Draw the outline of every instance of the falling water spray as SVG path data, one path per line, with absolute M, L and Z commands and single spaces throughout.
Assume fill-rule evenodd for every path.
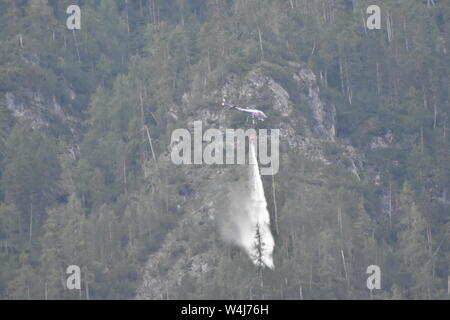
M 268 167 L 262 167 L 260 172 L 256 149 L 260 156 L 260 162 L 267 164 L 269 163 L 264 155 L 267 154 L 267 141 L 261 133 L 257 140 L 255 135 L 249 135 L 250 139 L 249 150 L 249 165 L 247 165 L 248 178 L 243 184 L 242 181 L 234 182 L 230 183 L 226 204 L 224 204 L 225 210 L 217 216 L 221 234 L 225 240 L 233 243 L 244 249 L 254 264 L 259 265 L 273 269 L 274 265 L 272 255 L 274 247 L 274 240 L 270 228 L 270 216 L 268 210 L 261 176 L 263 168 L 267 172 Z M 274 166 L 270 170 L 274 172 L 273 168 L 278 169 L 278 145 L 277 132 L 273 132 L 271 143 L 271 154 Z M 258 146 L 256 141 L 259 141 Z
M 247 237 L 244 239 L 243 244 L 244 248 L 255 263 L 258 263 L 258 254 L 257 245 L 261 246 L 261 259 L 263 264 L 273 270 L 274 266 L 272 255 L 274 246 L 274 240 L 270 228 L 270 216 L 268 210 L 258 163 L 256 155 L 255 140 L 251 140 L 249 153 L 250 155 L 250 167 L 249 180 L 250 196 L 247 205 L 247 210 L 250 223 Z M 259 227 L 260 239 L 257 239 L 257 230 Z

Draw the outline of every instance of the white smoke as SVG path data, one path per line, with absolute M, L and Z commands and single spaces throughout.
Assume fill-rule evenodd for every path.
M 227 211 L 219 220 L 223 237 L 227 240 L 243 248 L 256 265 L 258 262 L 258 257 L 257 246 L 259 241 L 261 248 L 261 260 L 264 265 L 272 269 L 274 266 L 272 255 L 274 246 L 274 240 L 270 228 L 270 218 L 264 193 L 262 181 L 259 170 L 253 139 L 250 143 L 249 155 L 250 159 L 248 185 L 244 187 L 240 186 L 234 186 L 230 192 L 228 207 Z M 259 226 L 260 240 L 257 239 L 257 229 Z

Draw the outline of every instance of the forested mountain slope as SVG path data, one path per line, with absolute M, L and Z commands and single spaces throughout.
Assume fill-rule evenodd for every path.
M 450 110 L 449 99 L 450 5 L 448 0 L 421 1 L 309 0 L 118 0 L 76 1 L 81 8 L 81 30 L 66 29 L 66 10 L 73 0 L 4 0 L 0 2 L 0 298 L 5 299 L 132 299 L 214 298 L 235 299 L 448 299 L 447 284 L 450 268 Z M 263 178 L 275 242 L 274 269 L 258 270 L 242 250 L 222 239 L 219 225 L 222 212 L 233 209 L 233 191 L 245 177 L 244 166 L 173 165 L 170 158 L 171 134 L 176 128 L 191 128 L 193 121 L 202 120 L 205 128 L 246 128 L 244 116 L 223 111 L 219 104 L 223 97 L 237 104 L 256 105 L 270 117 L 259 128 L 280 129 L 280 170 L 276 176 Z M 382 15 L 382 30 L 369 30 L 365 25 L 367 6 L 379 4 Z M 66 267 L 78 264 L 82 275 L 82 290 L 66 289 Z M 382 273 L 382 290 L 368 291 L 366 267 L 378 264 Z

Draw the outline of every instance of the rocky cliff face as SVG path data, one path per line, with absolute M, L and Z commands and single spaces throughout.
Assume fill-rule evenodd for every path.
M 329 177 L 324 169 L 328 166 L 340 162 L 345 164 L 349 179 L 370 179 L 376 183 L 377 172 L 363 167 L 363 156 L 350 145 L 336 138 L 336 110 L 333 104 L 322 99 L 316 77 L 312 71 L 303 65 L 291 63 L 288 69 L 283 70 L 283 76 L 276 76 L 276 72 L 270 68 L 262 66 L 249 71 L 242 76 L 230 75 L 223 86 L 215 90 L 200 92 L 188 92 L 183 96 L 182 105 L 170 107 L 170 117 L 175 121 L 179 121 L 186 110 L 194 110 L 190 116 L 185 119 L 184 127 L 190 128 L 194 120 L 202 120 L 204 128 L 218 128 L 222 130 L 234 127 L 246 127 L 244 116 L 224 111 L 217 105 L 198 108 L 197 101 L 219 101 L 223 98 L 237 103 L 258 105 L 269 115 L 269 119 L 261 127 L 269 129 L 280 129 L 280 142 L 282 146 L 318 164 L 318 171 L 314 173 L 316 181 L 326 181 Z M 220 258 L 230 247 L 219 235 L 217 223 L 230 180 L 237 181 L 245 180 L 245 170 L 231 166 L 185 166 L 175 167 L 186 177 L 186 185 L 190 185 L 190 194 L 180 196 L 183 215 L 179 218 L 175 227 L 166 236 L 161 248 L 149 257 L 141 271 L 142 279 L 135 296 L 136 299 L 157 299 L 176 298 L 178 288 L 188 276 L 197 281 L 217 278 L 216 267 Z M 70 105 L 62 106 L 55 97 L 48 97 L 38 92 L 29 91 L 21 98 L 10 92 L 0 98 L 0 102 L 17 117 L 29 121 L 34 129 L 50 129 L 56 123 L 69 128 L 70 134 L 76 137 L 81 120 L 71 116 L 69 111 Z M 374 137 L 372 149 L 381 148 L 392 142 L 392 136 Z M 317 186 L 304 181 L 306 188 L 313 192 Z M 161 155 L 161 160 L 170 162 L 169 152 Z M 283 149 L 280 154 L 280 167 L 284 164 Z M 75 100 L 75 92 L 70 98 Z
M 345 164 L 350 179 L 363 179 L 363 163 L 361 155 L 351 146 L 336 140 L 336 111 L 333 105 L 320 99 L 320 91 L 314 74 L 310 69 L 298 64 L 292 64 L 287 84 L 274 79 L 266 69 L 260 68 L 252 70 L 242 77 L 230 76 L 223 87 L 201 98 L 207 101 L 216 100 L 223 97 L 230 101 L 255 102 L 265 107 L 269 117 L 265 127 L 272 129 L 280 128 L 280 143 L 304 157 L 317 163 L 320 169 L 337 162 L 335 152 L 330 156 L 328 149 L 332 146 L 340 153 L 340 159 L 346 159 Z M 184 201 L 185 212 L 174 229 L 167 236 L 162 247 L 155 253 L 150 256 L 142 271 L 142 282 L 136 293 L 136 299 L 155 299 L 176 298 L 177 288 L 187 276 L 196 280 L 214 278 L 219 255 L 224 253 L 224 243 L 218 234 L 217 225 L 219 202 L 222 201 L 227 182 L 233 174 L 229 167 L 205 167 L 182 166 L 177 168 L 185 173 L 189 183 L 195 185 L 195 193 Z M 186 121 L 186 127 L 195 120 L 201 119 L 206 126 L 224 129 L 232 125 L 232 116 L 218 108 L 202 108 Z M 183 108 L 192 107 L 193 93 L 186 93 L 183 98 Z M 315 175 L 318 180 L 327 180 L 326 170 L 319 169 Z M 280 166 L 283 166 L 283 150 L 280 154 Z M 308 188 L 315 189 L 312 183 Z M 236 179 L 245 179 L 245 175 Z
M 24 89 L 20 96 L 9 91 L 2 96 L 0 96 L 0 105 L 5 107 L 12 112 L 12 114 L 18 118 L 28 121 L 33 129 L 51 129 L 55 126 L 61 125 L 69 129 L 70 135 L 77 135 L 77 131 L 81 122 L 81 120 L 71 114 L 71 104 L 61 104 L 55 96 L 49 96 L 37 91 L 33 91 L 28 89 Z M 72 90 L 67 89 L 70 94 L 70 98 L 72 101 L 76 98 L 76 94 Z

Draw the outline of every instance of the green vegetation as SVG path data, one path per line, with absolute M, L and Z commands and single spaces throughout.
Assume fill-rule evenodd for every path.
M 212 298 L 337 299 L 369 298 L 365 270 L 372 263 L 382 267 L 382 290 L 371 294 L 376 298 L 446 299 L 450 263 L 450 95 L 450 8 L 447 1 L 434 0 L 435 6 L 420 0 L 376 1 L 382 8 L 383 30 L 365 30 L 362 15 L 373 0 L 229 0 L 225 1 L 187 0 L 115 0 L 77 1 L 82 8 L 82 30 L 72 32 L 66 29 L 66 9 L 73 0 L 1 0 L 0 11 L 0 299 L 118 299 L 134 297 L 141 270 L 149 254 L 159 249 L 168 231 L 174 227 L 184 210 L 179 204 L 197 192 L 191 178 L 167 162 L 152 159 L 166 152 L 172 129 L 186 126 L 182 119 L 197 112 L 187 107 L 172 117 L 171 106 L 181 104 L 183 93 L 192 92 L 195 108 L 203 108 L 214 102 L 202 100 L 202 94 L 221 88 L 230 73 L 240 76 L 260 66 L 288 91 L 293 102 L 300 101 L 288 73 L 290 62 L 301 62 L 315 71 L 323 99 L 336 105 L 338 139 L 346 139 L 367 157 L 365 167 L 378 168 L 380 179 L 376 185 L 363 176 L 361 181 L 348 173 L 351 162 L 336 143 L 325 145 L 326 156 L 334 162 L 329 167 L 313 162 L 288 148 L 275 178 L 279 224 L 276 240 L 275 271 L 258 270 L 244 256 L 222 243 L 223 252 L 217 254 L 217 268 L 206 282 L 187 275 L 171 298 Z M 81 120 L 75 135 L 61 123 L 50 121 L 49 127 L 34 130 L 25 118 L 14 117 L 6 107 L 5 95 L 10 92 L 30 106 L 35 92 L 59 102 L 67 115 Z M 83 292 L 64 290 L 65 268 L 73 263 L 81 266 L 83 275 Z M 373 137 L 391 134 L 395 144 L 383 149 L 370 149 Z M 270 181 L 265 181 L 270 210 L 275 211 Z M 188 236 L 210 241 L 212 236 L 191 231 Z M 77 157 L 70 156 L 68 144 L 77 150 Z M 187 249 L 181 246 L 173 255 L 182 255 Z M 295 112 L 307 112 L 305 105 Z

